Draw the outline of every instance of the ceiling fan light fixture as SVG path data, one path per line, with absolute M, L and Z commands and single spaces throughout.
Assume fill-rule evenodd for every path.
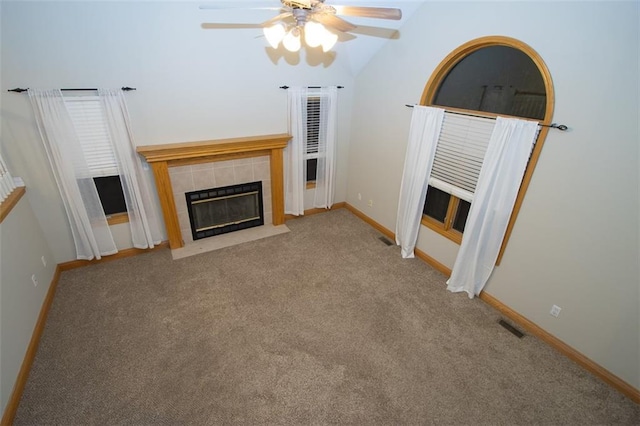
M 336 43 L 338 39 L 337 35 L 325 29 L 325 34 L 322 43 L 323 52 L 327 52 L 333 48 L 333 47 Z
M 300 50 L 301 46 L 300 31 L 298 27 L 295 27 L 285 35 L 282 41 L 283 45 L 288 51 L 292 52 L 296 52 Z
M 286 31 L 283 24 L 277 23 L 271 26 L 267 27 L 266 26 L 263 30 L 265 37 L 270 45 L 275 49 L 276 49 L 285 36 Z
M 316 22 L 311 21 L 306 23 L 304 29 L 305 37 L 305 41 L 308 46 L 314 48 L 320 46 L 324 40 L 326 36 L 325 34 L 327 31 L 323 25 Z

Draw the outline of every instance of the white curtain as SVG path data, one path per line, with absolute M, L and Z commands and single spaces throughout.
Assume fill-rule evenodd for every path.
M 493 271 L 519 189 L 537 133 L 537 122 L 498 117 L 487 150 L 466 224 L 461 245 L 446 289 L 453 292 L 467 292 L 470 298 L 479 295 Z
M 444 109 L 416 105 L 413 109 L 408 142 L 399 199 L 396 228 L 396 243 L 401 246 L 401 253 L 403 258 L 413 258 L 424 204 L 429 180 L 444 116 Z
M 305 182 L 306 174 L 306 163 L 305 158 L 307 134 L 307 109 L 308 89 L 304 87 L 290 87 L 288 90 L 288 102 L 289 134 L 293 137 L 284 150 L 284 167 L 285 213 L 298 216 L 304 214 L 304 193 L 306 186 Z
M 334 202 L 336 163 L 337 116 L 337 87 L 322 87 L 317 93 L 320 97 L 320 114 L 316 184 L 314 199 L 314 207 L 330 209 Z
M 117 250 L 108 225 L 93 179 L 91 175 L 72 122 L 64 102 L 63 96 L 60 90 L 49 90 L 29 89 L 28 93 L 34 112 L 36 120 L 53 173 L 58 186 L 69 221 L 75 245 L 77 259 L 90 260 L 94 258 L 100 259 L 101 256 L 115 254 Z
M 99 89 L 98 94 L 104 109 L 110 137 L 118 163 L 121 182 L 129 219 L 129 223 L 134 247 L 144 249 L 153 247 L 161 242 L 162 236 L 160 225 L 154 209 L 150 188 L 145 178 L 141 161 L 135 150 L 135 145 L 131 129 L 130 120 L 124 96 L 121 89 Z

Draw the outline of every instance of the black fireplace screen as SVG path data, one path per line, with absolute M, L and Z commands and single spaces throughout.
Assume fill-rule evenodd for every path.
M 185 193 L 192 232 L 193 240 L 204 238 L 262 225 L 264 224 L 262 182 L 254 182 Z

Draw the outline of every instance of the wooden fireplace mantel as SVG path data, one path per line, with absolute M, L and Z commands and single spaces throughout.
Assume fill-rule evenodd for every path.
M 241 158 L 263 156 L 269 155 L 270 159 L 272 203 L 272 217 L 274 226 L 284 224 L 284 206 L 283 151 L 291 137 L 287 134 L 269 135 L 204 141 L 142 146 L 137 148 L 137 152 L 142 155 L 151 166 L 154 174 L 158 194 L 165 222 L 170 248 L 175 249 L 184 246 L 180 229 L 168 167 Z

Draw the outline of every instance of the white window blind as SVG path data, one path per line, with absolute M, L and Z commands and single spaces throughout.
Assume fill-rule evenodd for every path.
M 100 99 L 96 96 L 82 96 L 80 97 L 69 97 L 65 98 L 65 102 L 80 141 L 81 146 L 91 173 L 92 177 L 113 176 L 119 174 L 116 157 L 110 140 L 103 109 Z
M 318 158 L 318 149 L 320 126 L 320 118 L 321 104 L 320 97 L 316 96 L 310 96 L 307 100 L 307 130 L 306 153 L 306 159 Z
M 462 115 L 449 112 L 445 112 L 442 128 L 436 151 L 429 185 L 451 194 L 461 199 L 471 202 L 473 198 L 477 181 L 491 135 L 496 121 L 489 118 Z

